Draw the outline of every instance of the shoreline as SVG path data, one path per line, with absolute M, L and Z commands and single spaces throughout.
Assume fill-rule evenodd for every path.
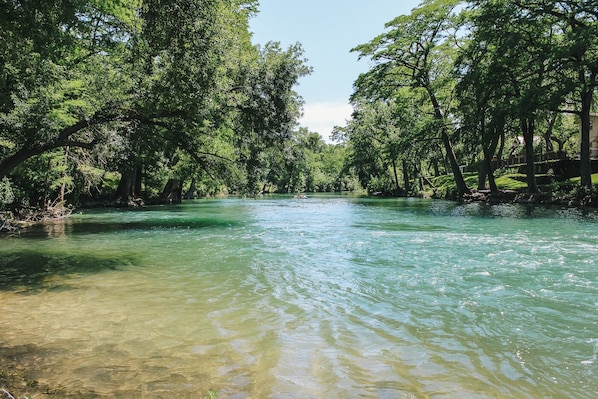
M 465 203 L 484 203 L 490 205 L 513 204 L 536 206 L 559 206 L 574 209 L 598 209 L 598 198 L 591 195 L 577 196 L 569 194 L 561 196 L 556 196 L 551 192 L 542 192 L 532 194 L 514 190 L 501 190 L 497 193 L 492 193 L 488 190 L 474 190 L 460 199 L 431 197 L 428 199 L 437 200 L 444 200 Z M 82 206 L 77 208 L 60 206 L 49 207 L 45 209 L 28 206 L 13 206 L 10 210 L 0 211 L 0 233 L 16 233 L 22 229 L 34 224 L 63 219 L 68 217 L 77 209 L 89 209 L 123 207 L 122 203 L 114 203 L 114 201 L 109 201 L 87 206 Z M 128 208 L 140 208 L 146 205 L 142 200 L 123 205 Z M 383 198 L 408 198 L 391 196 L 369 194 L 368 196 Z

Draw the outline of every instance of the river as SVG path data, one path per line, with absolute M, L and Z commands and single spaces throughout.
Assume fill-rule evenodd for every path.
M 66 220 L 32 227 L 17 236 L 0 238 L 0 356 L 16 358 L 40 384 L 66 388 L 86 398 L 457 398 L 593 398 L 598 392 L 598 214 L 568 209 L 531 208 L 515 205 L 494 206 L 408 199 L 379 199 L 321 195 L 303 199 L 279 197 L 198 200 L 171 207 L 149 207 L 138 210 L 87 210 Z

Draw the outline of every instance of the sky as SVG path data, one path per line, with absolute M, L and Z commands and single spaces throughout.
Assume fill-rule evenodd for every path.
M 295 90 L 305 99 L 304 115 L 300 121 L 300 125 L 320 134 L 327 142 L 334 126 L 345 126 L 353 110 L 349 104 L 349 98 L 353 92 L 353 84 L 361 72 L 367 72 L 370 66 L 367 60 L 358 61 L 358 54 L 349 51 L 357 45 L 366 43 L 385 31 L 385 24 L 400 15 L 409 14 L 412 9 L 418 6 L 419 0 L 260 0 L 260 13 L 250 21 L 250 29 L 253 33 L 253 43 L 262 45 L 270 41 L 278 41 L 285 48 L 298 42 L 302 45 L 308 65 L 314 69 L 311 75 L 301 78 Z

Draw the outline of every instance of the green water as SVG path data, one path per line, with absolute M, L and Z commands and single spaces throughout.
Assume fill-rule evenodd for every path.
M 174 207 L 157 207 L 134 211 L 88 211 L 64 221 L 36 227 L 18 236 L 0 239 L 0 356 L 17 358 L 39 383 L 68 388 L 96 398 L 203 398 L 210 391 L 220 398 L 594 398 L 598 392 L 598 214 L 569 210 L 534 209 L 510 205 L 493 206 L 412 200 L 387 200 L 318 196 L 304 200 L 288 198 L 201 200 Z

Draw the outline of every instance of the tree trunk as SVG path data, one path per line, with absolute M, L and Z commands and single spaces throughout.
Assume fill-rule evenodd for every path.
M 137 166 L 135 170 L 135 175 L 133 189 L 133 194 L 132 192 L 133 197 L 140 197 L 142 194 L 142 188 L 143 170 L 141 166 Z
M 399 181 L 397 169 L 396 161 L 393 157 L 392 161 L 393 175 L 395 186 L 396 195 L 399 196 L 402 194 L 402 190 L 399 184 Z
M 61 176 L 62 180 L 60 188 L 59 199 L 61 206 L 63 206 L 65 197 L 66 185 L 67 172 L 69 147 L 67 145 L 64 149 L 64 154 L 63 169 L 62 174 Z
M 79 142 L 71 140 L 72 135 L 92 125 L 92 119 L 85 118 L 70 126 L 65 128 L 58 132 L 57 138 L 49 142 L 39 144 L 33 147 L 24 147 L 20 149 L 15 153 L 0 162 L 0 178 L 8 176 L 12 171 L 16 167 L 26 160 L 32 157 L 54 149 L 66 146 L 88 148 L 92 148 L 95 142 Z M 101 123 L 115 119 L 117 117 L 113 116 L 95 120 L 93 123 Z
M 196 179 L 194 178 L 192 178 L 189 190 L 187 192 L 184 197 L 184 199 L 192 199 L 196 198 L 196 190 L 197 192 L 196 183 Z
M 49 157 L 47 164 L 45 176 L 44 187 L 43 202 L 42 206 L 46 209 L 49 203 L 48 197 L 49 193 L 49 174 L 52 168 L 51 160 Z
M 478 182 L 477 189 L 478 191 L 485 190 L 486 188 L 487 169 L 487 165 L 485 161 L 486 157 L 484 155 L 484 159 L 482 162 L 478 162 Z
M 581 145 L 580 164 L 581 186 L 590 189 L 592 188 L 592 176 L 590 152 L 590 114 L 593 97 L 593 87 L 590 87 L 583 90 L 582 94 L 581 115 L 580 114 L 581 122 Z M 594 76 L 594 81 L 595 79 L 595 73 Z
M 434 177 L 439 177 L 440 175 L 440 171 L 438 159 L 434 158 L 431 161 L 431 165 L 434 171 Z
M 549 121 L 548 126 L 545 132 L 544 133 L 543 137 L 545 141 L 546 149 L 547 153 L 554 152 L 554 147 L 551 139 L 554 127 L 557 117 L 557 113 L 555 112 L 554 111 Z
M 128 168 L 121 172 L 121 178 L 115 194 L 115 199 L 122 204 L 128 204 L 130 199 L 133 197 L 134 191 L 135 180 L 136 170 Z
M 535 126 L 535 120 L 531 117 L 521 118 L 521 126 L 524 139 L 526 159 L 526 172 L 528 188 L 528 193 L 533 194 L 539 192 L 536 180 L 535 172 L 534 149 L 533 141 Z
M 497 154 L 496 152 L 497 158 L 500 162 L 503 158 L 503 156 L 505 145 L 505 136 L 504 129 L 499 136 L 500 144 L 498 147 Z
M 450 139 L 447 131 L 446 122 L 439 103 L 430 86 L 425 86 L 433 106 L 435 118 L 442 123 L 441 134 L 441 138 L 446 152 L 446 156 L 449 162 L 459 196 L 460 199 L 466 194 L 472 193 L 465 182 Z
M 497 134 L 497 131 L 504 132 L 504 123 L 500 123 L 498 128 L 493 129 L 490 135 L 486 134 L 486 138 L 482 143 L 483 156 L 484 156 L 482 169 L 485 171 L 484 182 L 485 186 L 486 177 L 492 194 L 498 193 L 498 189 L 494 177 L 492 165 L 492 159 L 497 149 L 499 142 L 504 142 L 503 138 L 503 134 Z M 486 124 L 482 122 L 482 127 L 483 131 L 486 131 Z
M 160 197 L 162 202 L 168 204 L 178 204 L 182 202 L 181 197 L 182 199 L 182 188 L 179 180 L 175 179 L 169 179 L 165 186 L 165 187 Z
M 493 173 L 492 164 L 492 156 L 493 152 L 486 149 L 484 149 L 484 159 L 483 163 L 491 193 L 494 194 L 498 193 L 498 188 L 495 181 Z M 493 145 L 494 149 L 495 149 L 496 145 Z
M 464 178 L 458 163 L 454 152 L 453 147 L 445 127 L 443 126 L 441 134 L 442 141 L 444 145 L 454 178 L 459 197 L 462 198 L 466 194 L 471 193 L 464 180 Z
M 4 159 L 0 163 L 0 178 L 8 177 L 12 171 L 16 167 L 26 160 L 36 155 L 38 155 L 42 152 L 35 149 L 23 148 L 12 155 Z
M 411 191 L 410 181 L 409 174 L 409 170 L 407 161 L 403 158 L 402 163 L 403 177 L 405 190 L 407 194 Z

